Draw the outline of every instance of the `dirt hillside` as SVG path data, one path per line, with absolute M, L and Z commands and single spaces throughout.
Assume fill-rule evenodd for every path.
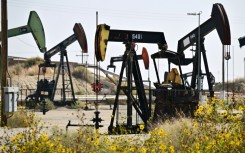
M 12 82 L 12 86 L 17 86 L 24 90 L 27 89 L 36 89 L 37 85 L 38 77 L 38 70 L 39 72 L 38 64 L 43 63 L 43 60 L 37 57 L 35 58 L 31 58 L 21 63 L 20 62 L 9 65 L 9 66 L 8 70 L 11 77 L 11 81 L 8 82 Z M 94 74 L 88 70 L 87 71 L 85 67 L 80 66 L 76 63 L 71 63 L 70 65 L 70 69 L 72 78 L 73 86 L 75 94 L 80 95 L 91 94 L 95 94 L 92 90 L 91 84 L 94 83 Z M 100 77 L 100 81 L 103 85 L 102 89 L 101 94 L 114 94 L 116 87 L 115 85 L 106 78 L 104 77 Z M 39 80 L 40 79 L 54 80 L 53 79 L 53 75 L 55 74 L 55 78 L 56 80 L 57 69 L 59 68 L 56 68 L 56 72 L 54 73 L 54 69 L 50 68 L 46 68 L 46 70 L 45 74 L 41 72 Z M 60 74 L 59 78 L 57 88 L 58 89 L 62 88 L 62 77 Z M 68 76 L 66 72 L 65 80 L 69 79 L 68 78 Z

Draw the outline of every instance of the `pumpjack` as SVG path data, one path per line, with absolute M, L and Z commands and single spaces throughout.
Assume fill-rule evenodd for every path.
M 198 67 L 198 55 L 197 51 L 199 46 L 200 46 L 200 50 L 203 56 L 203 60 L 205 67 L 205 73 L 200 74 L 203 76 L 206 76 L 210 95 L 208 96 L 213 97 L 214 95 L 213 86 L 215 82 L 215 78 L 209 70 L 204 43 L 205 36 L 207 35 L 215 29 L 217 30 L 220 39 L 223 46 L 223 53 L 224 49 L 228 48 L 231 43 L 231 38 L 229 22 L 227 15 L 224 8 L 222 4 L 218 3 L 214 4 L 212 9 L 211 18 L 206 21 L 200 25 L 200 36 L 198 34 L 198 27 L 186 35 L 178 41 L 177 53 L 172 53 L 174 58 L 168 58 L 167 56 L 173 57 L 168 53 L 164 52 L 170 55 L 164 55 L 156 53 L 151 56 L 154 61 L 155 69 L 156 65 L 155 59 L 158 58 L 167 57 L 169 65 L 169 73 L 170 71 L 170 64 L 174 64 L 179 66 L 180 73 L 179 78 L 180 76 L 182 82 L 177 83 L 171 82 L 172 87 L 161 85 L 157 70 L 156 68 L 158 81 L 155 85 L 156 89 L 154 93 L 156 97 L 155 104 L 154 120 L 158 120 L 159 117 L 168 116 L 176 116 L 176 113 L 180 111 L 184 112 L 187 115 L 193 115 L 193 112 L 198 105 L 199 97 L 199 92 L 196 88 L 197 75 Z M 184 52 L 188 48 L 196 44 L 196 50 L 195 54 L 193 58 L 186 58 Z M 193 69 L 191 73 L 182 74 L 181 70 L 181 66 L 185 66 L 193 63 Z M 183 77 L 186 76 L 191 76 L 191 86 L 186 86 L 187 84 Z M 198 36 L 200 39 L 200 45 L 198 45 Z
M 45 35 L 43 26 L 39 16 L 38 15 L 35 11 L 31 11 L 29 15 L 29 19 L 28 20 L 27 25 L 22 26 L 11 29 L 8 30 L 7 35 L 8 38 L 17 36 L 29 33 L 31 33 L 34 38 L 37 45 L 41 53 L 42 51 L 42 53 L 46 52 L 46 48 Z M 1 62 L 0 60 L 0 73 L 2 73 L 1 68 L 2 70 Z M 2 40 L 2 36 L 0 31 L 0 41 Z M 0 47 L 0 55 L 1 53 L 1 45 Z M 2 74 L 0 74 L 0 79 L 2 76 Z
M 61 70 L 62 79 L 61 100 L 56 103 L 58 105 L 69 105 L 76 102 L 73 86 L 70 70 L 67 51 L 66 48 L 71 44 L 77 40 L 78 40 L 80 46 L 83 52 L 87 53 L 87 41 L 85 33 L 83 28 L 81 24 L 80 23 L 76 23 L 73 28 L 74 34 L 73 34 L 52 48 L 46 52 L 44 54 L 44 58 L 45 62 L 39 65 L 38 79 L 37 84 L 37 88 L 34 94 L 27 96 L 26 100 L 32 99 L 33 100 L 37 103 L 41 101 L 46 98 L 50 99 L 52 101 L 56 102 L 54 98 L 56 93 L 58 80 L 59 80 L 60 72 Z M 42 79 L 40 79 L 40 72 L 46 73 L 46 68 L 54 68 L 54 71 L 53 80 L 47 80 L 46 78 Z M 55 79 L 55 72 L 56 64 L 51 62 L 51 57 L 58 53 L 60 53 L 60 62 L 58 68 L 57 74 Z M 68 93 L 70 93 L 71 97 L 72 98 L 67 97 Z
M 139 60 L 143 60 L 144 63 L 145 69 L 149 69 L 149 63 L 148 59 L 149 61 L 149 56 L 146 48 L 144 46 L 142 49 L 142 53 L 141 55 L 137 55 L 137 59 Z M 119 56 L 117 57 L 111 57 L 110 61 L 110 65 L 107 66 L 107 71 L 109 68 L 113 68 L 115 73 L 116 65 L 115 67 L 114 62 L 122 62 L 123 60 L 123 56 Z
M 229 47 L 231 40 L 229 22 L 224 8 L 222 4 L 216 3 L 213 7 L 210 19 L 200 25 L 200 36 L 198 33 L 198 27 L 196 28 L 178 41 L 178 45 L 177 52 L 167 50 L 167 45 L 163 32 L 157 32 L 136 31 L 118 30 L 113 30 L 107 25 L 98 25 L 95 37 L 95 52 L 97 61 L 104 61 L 106 53 L 106 49 L 108 41 L 117 42 L 121 42 L 125 44 L 126 49 L 122 57 L 116 57 L 111 60 L 114 61 L 122 61 L 122 65 L 118 84 L 117 85 L 117 91 L 110 124 L 108 128 L 109 133 L 115 132 L 120 133 L 120 127 L 123 127 L 132 132 L 136 130 L 138 125 L 133 125 L 132 118 L 132 107 L 134 107 L 137 113 L 141 118 L 144 124 L 147 125 L 150 117 L 150 102 L 147 101 L 141 75 L 137 56 L 134 47 L 134 43 L 153 43 L 158 44 L 159 51 L 151 55 L 156 72 L 157 82 L 154 83 L 155 89 L 153 89 L 153 96 L 155 96 L 155 107 L 153 120 L 156 121 L 165 117 L 175 117 L 180 112 L 192 117 L 198 105 L 200 91 L 196 88 L 198 60 L 197 50 L 192 58 L 186 58 L 184 52 L 188 48 L 195 45 L 200 48 L 203 58 L 206 73 L 200 74 L 207 77 L 209 89 L 210 97 L 214 97 L 213 86 L 215 79 L 211 72 L 209 70 L 207 59 L 204 46 L 204 37 L 215 29 L 216 29 L 223 45 L 223 50 Z M 118 101 L 119 94 L 121 89 L 127 97 L 127 120 L 126 124 L 120 125 L 116 120 L 116 126 L 114 126 L 115 117 L 118 121 L 119 106 Z M 168 70 L 165 74 L 164 80 L 161 82 L 156 61 L 160 59 L 166 59 L 168 62 Z M 193 68 L 192 72 L 182 74 L 182 66 L 188 66 L 189 64 L 193 64 Z M 126 68 L 127 87 L 121 86 L 124 69 Z M 133 78 L 134 76 L 135 85 L 139 99 L 139 102 L 137 99 L 132 93 L 133 87 Z M 191 77 L 191 84 L 186 83 L 187 77 Z M 199 36 L 201 40 L 201 45 L 197 44 Z M 178 67 L 171 67 L 172 64 Z
M 190 64 L 193 60 L 189 60 L 181 61 L 180 56 L 178 53 L 168 50 L 167 50 L 163 52 L 158 52 L 151 55 L 154 65 L 157 78 L 157 82 L 153 83 L 156 89 L 153 90 L 153 96 L 155 96 L 155 103 L 154 118 L 153 116 L 154 121 L 156 121 L 167 118 L 172 117 L 176 117 L 177 113 L 181 112 L 187 115 L 189 114 L 187 113 L 193 113 L 198 103 L 198 91 L 193 89 L 190 87 L 186 86 L 185 79 L 184 79 L 181 66 Z M 156 62 L 156 60 L 160 60 L 161 59 L 165 60 L 164 59 L 168 61 L 168 71 L 164 73 L 164 80 L 161 82 L 159 75 L 158 68 Z M 175 65 L 177 65 L 178 69 L 175 67 L 171 68 L 171 61 L 174 61 Z
M 106 51 L 107 43 L 111 41 L 114 42 L 120 42 L 124 44 L 126 49 L 125 50 L 123 56 L 118 58 L 119 61 L 122 61 L 122 65 L 120 73 L 119 80 L 117 87 L 116 95 L 113 108 L 110 124 L 108 128 L 108 133 L 123 133 L 122 128 L 133 133 L 137 133 L 139 128 L 139 124 L 133 124 L 133 108 L 135 109 L 136 113 L 140 117 L 144 124 L 147 128 L 147 123 L 150 117 L 151 112 L 150 108 L 151 103 L 146 99 L 145 89 L 144 85 L 142 81 L 142 77 L 138 61 L 139 60 L 135 49 L 135 43 L 150 43 L 157 44 L 160 50 L 165 50 L 167 46 L 163 32 L 136 31 L 124 30 L 114 30 L 109 28 L 111 27 L 105 24 L 102 24 L 97 26 L 95 38 L 95 53 L 97 61 L 104 61 L 106 55 Z M 118 120 L 119 116 L 119 102 L 120 90 L 127 96 L 127 109 L 126 124 L 119 124 Z M 144 52 L 142 55 L 143 60 L 146 64 L 144 65 L 149 65 L 148 53 Z M 126 81 L 127 86 L 122 86 L 123 75 L 126 68 Z M 134 83 L 136 89 L 138 98 L 132 93 L 133 87 Z M 116 126 L 113 125 L 116 118 Z

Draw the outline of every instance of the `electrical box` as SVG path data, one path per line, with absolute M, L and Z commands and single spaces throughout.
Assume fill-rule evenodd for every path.
M 19 88 L 17 87 L 4 87 L 4 96 L 5 106 L 5 110 L 4 108 L 5 113 L 12 112 L 18 111 L 17 110 L 17 106 L 18 94 Z

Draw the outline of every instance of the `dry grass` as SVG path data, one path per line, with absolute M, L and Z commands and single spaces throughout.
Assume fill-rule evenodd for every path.
M 183 129 L 193 129 L 193 124 L 192 119 L 184 117 L 180 117 L 179 119 L 174 118 L 170 120 L 163 121 L 153 125 L 151 128 L 151 132 L 154 128 L 163 129 L 164 129 L 165 133 L 168 135 L 168 139 L 171 140 L 173 145 L 175 146 L 179 146 L 180 143 L 181 145 L 180 139 L 182 136 Z
M 26 74 L 27 72 L 27 75 L 31 76 L 38 75 L 38 69 L 39 69 L 37 65 L 33 65 L 35 66 L 32 66 L 28 68 Z
M 13 128 L 27 127 L 28 126 L 26 122 L 24 121 L 27 119 L 28 115 L 27 111 L 25 109 L 21 108 L 22 109 L 18 109 L 18 111 L 14 113 L 12 117 L 9 118 L 7 123 L 8 125 L 8 127 Z
M 26 75 L 31 76 L 38 75 L 39 68 L 38 65 L 33 65 L 25 68 L 24 64 L 15 64 L 17 65 L 10 66 L 8 69 L 11 76 L 16 75 Z M 46 72 L 45 75 L 53 75 L 54 71 L 54 69 L 50 68 L 46 68 Z M 40 74 L 43 75 L 45 74 L 41 71 L 43 70 L 40 70 Z

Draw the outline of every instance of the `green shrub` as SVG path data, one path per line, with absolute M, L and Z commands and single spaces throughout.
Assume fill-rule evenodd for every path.
M 43 63 L 44 61 L 42 58 L 38 57 L 32 57 L 34 58 L 30 58 L 25 61 L 24 66 L 25 68 L 29 68 L 29 67 Z
M 81 91 L 76 91 L 75 94 L 78 95 L 82 95 L 85 94 Z
M 74 104 L 70 104 L 72 105 L 68 106 L 69 109 L 77 109 L 85 107 L 84 106 L 84 102 L 80 101 L 78 101 Z
M 88 82 L 88 83 L 92 83 L 94 81 L 93 79 L 94 77 L 92 73 L 91 73 L 88 69 L 86 73 L 86 68 L 81 66 L 80 67 L 76 67 L 72 73 L 72 74 L 75 78 L 84 80 Z
M 45 99 L 46 105 L 46 109 L 47 111 L 52 110 L 56 108 L 54 104 L 51 100 L 47 99 Z M 42 102 L 38 104 L 37 103 L 36 109 L 43 110 L 43 103 Z
M 35 101 L 36 100 L 30 99 L 26 101 L 26 105 L 25 103 L 27 109 L 34 109 L 37 105 Z

